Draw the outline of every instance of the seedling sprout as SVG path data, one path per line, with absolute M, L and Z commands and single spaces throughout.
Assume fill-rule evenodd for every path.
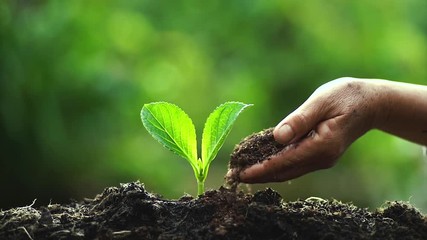
M 165 102 L 152 102 L 144 105 L 141 111 L 141 118 L 144 126 L 151 135 L 165 147 L 188 161 L 193 169 L 198 185 L 198 195 L 203 194 L 205 190 L 204 185 L 208 172 L 210 164 L 216 156 L 231 130 L 232 126 L 241 112 L 252 104 L 246 104 L 239 102 L 227 102 L 217 107 L 209 116 L 205 123 L 202 136 L 201 155 L 201 159 L 197 154 L 197 144 L 195 127 L 192 121 L 186 113 L 180 108 L 173 104 Z

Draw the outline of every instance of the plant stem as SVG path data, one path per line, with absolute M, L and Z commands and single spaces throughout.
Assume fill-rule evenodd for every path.
M 204 181 L 201 181 L 197 180 L 198 186 L 198 196 L 202 195 L 204 192 Z

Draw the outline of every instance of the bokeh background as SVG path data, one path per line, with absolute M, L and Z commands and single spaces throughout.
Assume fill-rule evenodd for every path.
M 139 180 L 150 190 L 171 199 L 178 198 L 184 193 L 196 195 L 196 184 L 191 168 L 186 161 L 164 149 L 144 129 L 139 116 L 142 105 L 152 101 L 167 101 L 177 104 L 193 118 L 199 139 L 206 117 L 219 104 L 231 100 L 255 104 L 240 116 L 209 172 L 206 188 L 217 189 L 222 185 L 230 154 L 235 144 L 247 135 L 275 125 L 298 106 L 320 85 L 335 78 L 346 76 L 388 79 L 421 84 L 427 84 L 427 0 L 352 1 L 282 0 L 256 1 L 251 0 L 219 1 L 177 0 L 173 1 L 154 0 L 92 1 L 0 0 L 0 209 L 28 205 L 35 199 L 38 205 L 91 198 L 108 186 L 116 186 L 120 183 Z M 373 208 L 379 207 L 387 200 L 405 200 L 427 213 L 427 162 L 422 156 L 421 147 L 378 131 L 371 131 L 352 145 L 335 168 L 313 173 L 285 183 L 252 186 L 252 191 L 272 186 L 287 200 L 315 196 L 353 202 L 359 206 Z

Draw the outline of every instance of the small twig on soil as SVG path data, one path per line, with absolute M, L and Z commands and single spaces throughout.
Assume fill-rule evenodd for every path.
M 187 212 L 184 217 L 183 217 L 181 221 L 179 221 L 176 225 L 176 227 L 180 226 L 187 218 L 189 213 Z
M 327 200 L 317 197 L 313 197 L 315 196 L 311 197 L 310 197 L 305 200 L 306 201 L 313 201 L 326 202 Z
M 21 226 L 22 227 L 18 227 L 18 229 L 22 229 L 26 234 L 30 240 L 34 240 L 26 229 L 25 227 Z M 33 203 L 34 205 L 34 202 Z
M 113 232 L 113 237 L 116 238 L 121 238 L 129 236 L 132 232 L 129 230 L 125 230 L 121 231 Z
M 26 207 L 33 207 L 33 206 L 37 200 L 38 199 L 34 199 L 32 203 L 28 206 Z

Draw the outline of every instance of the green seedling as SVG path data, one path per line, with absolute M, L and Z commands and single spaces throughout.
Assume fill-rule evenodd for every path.
M 165 147 L 188 161 L 193 169 L 198 185 L 198 195 L 204 194 L 204 185 L 208 172 L 210 164 L 216 156 L 223 144 L 239 114 L 247 107 L 252 105 L 239 102 L 227 102 L 219 106 L 211 113 L 206 121 L 202 135 L 201 158 L 198 158 L 197 149 L 196 131 L 192 121 L 186 113 L 176 105 L 165 102 L 156 102 L 143 105 L 141 112 L 141 118 L 144 126 L 151 135 Z

